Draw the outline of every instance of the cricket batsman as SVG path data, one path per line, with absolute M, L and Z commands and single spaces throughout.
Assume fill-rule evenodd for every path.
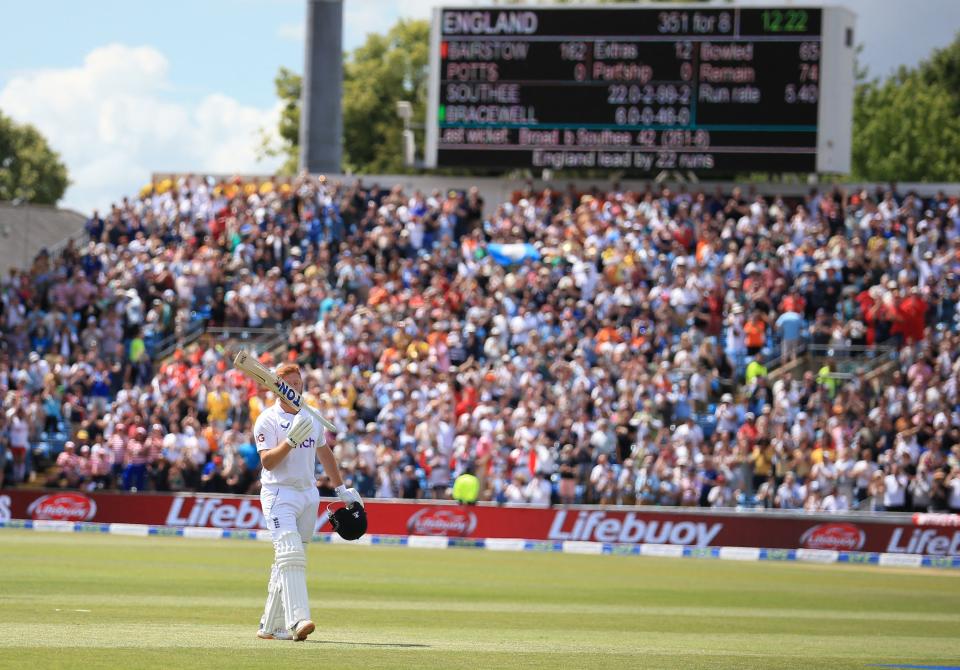
M 315 478 L 315 465 L 317 457 L 335 487 L 337 495 L 348 507 L 364 504 L 356 490 L 344 486 L 339 467 L 331 450 L 327 445 L 323 426 L 306 411 L 299 411 L 281 398 L 261 413 L 254 426 L 254 439 L 262 465 L 261 484 L 261 505 L 268 528 L 271 532 L 275 551 L 264 612 L 257 635 L 260 639 L 278 639 L 302 641 L 316 629 L 311 617 L 306 586 L 306 549 L 312 538 L 318 515 L 319 495 Z M 275 372 L 291 387 L 302 393 L 303 383 L 300 368 L 294 363 L 284 363 Z

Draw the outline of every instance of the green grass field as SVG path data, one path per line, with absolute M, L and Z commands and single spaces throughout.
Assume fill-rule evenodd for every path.
M 313 545 L 308 554 L 309 587 L 317 631 L 307 643 L 262 641 L 255 638 L 272 551 L 269 543 L 175 538 L 142 538 L 0 530 L 0 667 L 36 670 L 43 668 L 355 668 L 864 668 L 871 664 L 960 665 L 960 574 L 943 571 L 607 556 Z

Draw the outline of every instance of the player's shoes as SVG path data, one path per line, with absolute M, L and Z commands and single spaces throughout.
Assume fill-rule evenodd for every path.
M 294 632 L 293 639 L 296 641 L 304 641 L 308 635 L 314 632 L 315 628 L 315 623 L 308 619 L 298 622 L 294 628 Z
M 288 641 L 294 639 L 290 632 L 282 628 L 279 628 L 271 632 L 260 628 L 257 633 L 258 638 L 266 640 L 284 640 Z

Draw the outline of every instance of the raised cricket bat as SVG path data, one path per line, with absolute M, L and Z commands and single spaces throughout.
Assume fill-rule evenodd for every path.
M 302 400 L 302 395 L 288 385 L 272 371 L 260 363 L 256 358 L 241 350 L 234 359 L 234 366 L 263 387 L 273 392 L 298 409 L 305 409 L 321 422 L 325 429 L 333 433 L 337 432 L 336 426 L 322 415 L 315 409 Z

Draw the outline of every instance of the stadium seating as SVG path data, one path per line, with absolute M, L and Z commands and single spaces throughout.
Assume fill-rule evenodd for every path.
M 467 466 L 477 469 L 486 499 L 503 500 L 515 475 L 575 473 L 574 497 L 579 502 L 756 506 L 759 483 L 794 471 L 807 509 L 945 509 L 960 505 L 960 432 L 956 306 L 960 292 L 960 213 L 956 199 L 879 191 L 827 191 L 795 201 L 746 193 L 626 192 L 522 191 L 510 202 L 484 204 L 476 191 L 419 193 L 303 177 L 278 185 L 190 176 L 166 180 L 87 222 L 87 237 L 4 277 L 0 382 L 6 411 L 0 430 L 9 439 L 17 406 L 26 412 L 33 465 L 57 461 L 24 484 L 118 487 L 133 452 L 148 454 L 150 489 L 254 492 L 258 479 L 240 453 L 250 443 L 249 426 L 267 399 L 228 365 L 237 340 L 203 336 L 208 328 L 265 328 L 283 336 L 263 338 L 263 361 L 299 360 L 307 371 L 308 398 L 338 425 L 337 450 L 351 480 L 365 496 L 402 496 L 402 469 L 413 466 L 422 496 L 442 495 Z M 45 432 L 44 400 L 61 406 L 64 424 Z M 797 315 L 791 355 L 778 319 L 789 311 Z M 223 415 L 210 413 L 210 393 L 227 393 L 230 409 Z M 76 457 L 60 457 L 67 442 Z M 747 348 L 748 329 L 758 345 Z

